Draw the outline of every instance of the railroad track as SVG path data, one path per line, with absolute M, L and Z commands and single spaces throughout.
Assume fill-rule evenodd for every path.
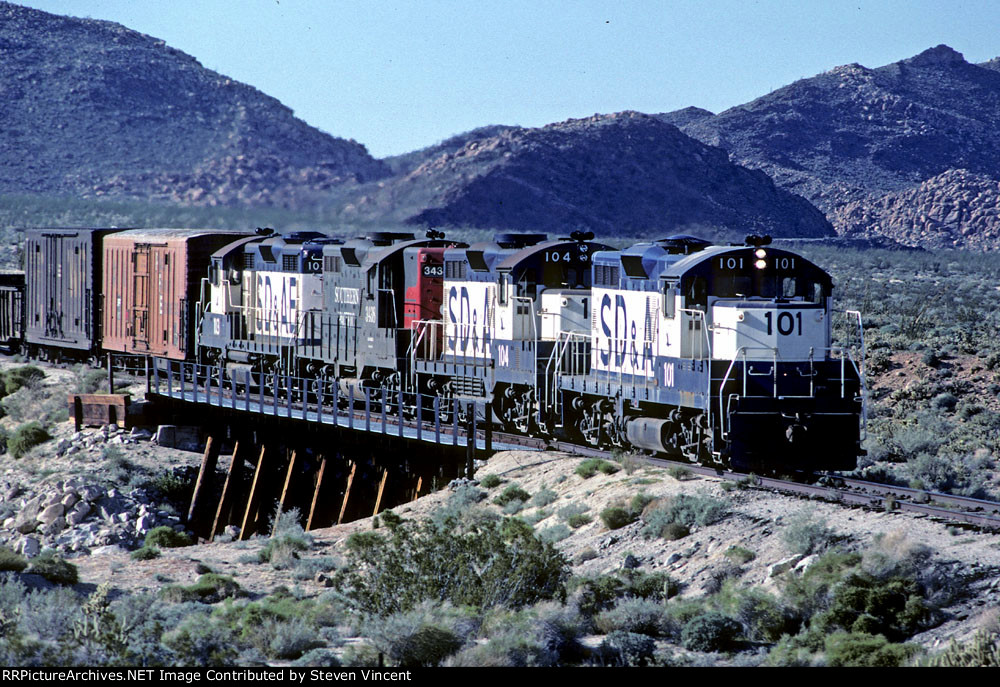
M 992 501 L 865 481 L 829 473 L 802 476 L 802 480 L 788 480 L 736 472 L 684 462 L 646 456 L 637 456 L 641 460 L 660 467 L 682 467 L 696 474 L 718 477 L 738 483 L 746 487 L 770 490 L 875 510 L 911 512 L 948 522 L 991 530 L 1000 531 L 1000 503 Z M 549 448 L 587 456 L 612 459 L 611 452 L 601 449 L 516 435 L 500 434 L 505 442 L 537 449 Z

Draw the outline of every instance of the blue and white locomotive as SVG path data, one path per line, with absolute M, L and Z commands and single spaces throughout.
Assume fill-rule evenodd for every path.
M 550 241 L 544 234 L 499 234 L 491 241 L 468 246 L 447 241 L 436 231 L 423 238 L 383 232 L 347 242 L 314 234 L 244 238 L 213 254 L 199 325 L 201 359 L 227 369 L 233 383 L 286 375 L 308 377 L 313 389 L 341 388 L 341 399 L 389 391 L 424 400 L 407 412 L 422 417 L 430 408 L 453 409 L 454 403 L 427 404 L 426 396 L 484 402 L 503 429 L 607 447 L 629 447 L 739 468 L 854 469 L 860 449 L 864 389 L 862 376 L 849 351 L 832 342 L 833 284 L 828 274 L 799 254 L 773 247 L 768 238 L 748 237 L 746 245 L 719 246 L 690 236 L 674 236 L 616 251 L 581 232 Z
M 455 249 L 446 253 L 444 348 L 412 362 L 417 382 L 452 396 L 488 400 L 503 426 L 525 432 L 539 432 L 601 446 L 631 447 L 743 468 L 781 466 L 803 469 L 854 469 L 860 449 L 863 393 L 861 373 L 846 349 L 832 346 L 832 282 L 828 274 L 803 257 L 752 236 L 744 246 L 715 246 L 691 236 L 676 236 L 615 251 L 590 242 L 588 236 L 545 243 L 540 236 L 501 235 L 496 246 Z

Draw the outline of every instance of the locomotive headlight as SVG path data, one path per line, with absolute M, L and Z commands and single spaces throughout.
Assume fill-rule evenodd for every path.
M 754 253 L 755 255 L 758 259 L 762 259 L 766 257 L 767 253 L 763 248 L 757 248 Z
M 757 269 L 764 269 L 767 265 L 766 261 L 762 259 L 758 259 L 754 264 Z M 764 251 L 759 251 L 762 252 Z

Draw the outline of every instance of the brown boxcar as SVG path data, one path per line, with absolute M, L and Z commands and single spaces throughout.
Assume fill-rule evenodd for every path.
M 8 353 L 12 353 L 18 350 L 23 342 L 24 332 L 23 309 L 23 299 L 25 284 L 25 275 L 24 271 L 4 270 L 0 272 L 0 350 Z
M 26 277 L 25 294 L 25 338 L 29 354 L 37 353 L 45 357 L 61 357 L 65 355 L 84 357 L 96 355 L 100 347 L 101 239 L 117 230 L 86 228 L 26 229 L 25 262 Z
M 199 299 L 202 278 L 206 277 L 211 255 L 214 251 L 248 233 L 190 229 L 138 229 L 118 233 L 105 238 L 103 244 L 103 348 L 109 351 L 183 359 L 194 355 L 194 311 Z

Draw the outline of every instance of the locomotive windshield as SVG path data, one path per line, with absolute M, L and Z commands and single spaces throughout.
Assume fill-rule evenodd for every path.
M 717 255 L 702 261 L 687 272 L 682 279 L 682 289 L 689 307 L 706 308 L 709 294 L 718 299 L 741 299 L 792 300 L 820 304 L 830 295 L 832 284 L 827 274 L 805 259 L 782 252 L 759 251 L 763 258 L 749 251 L 735 251 L 722 255 Z
M 723 299 L 738 298 L 763 298 L 769 300 L 800 300 L 819 304 L 826 294 L 822 283 L 805 277 L 758 273 L 754 275 L 748 274 L 738 274 L 720 275 L 715 279 L 713 295 Z

